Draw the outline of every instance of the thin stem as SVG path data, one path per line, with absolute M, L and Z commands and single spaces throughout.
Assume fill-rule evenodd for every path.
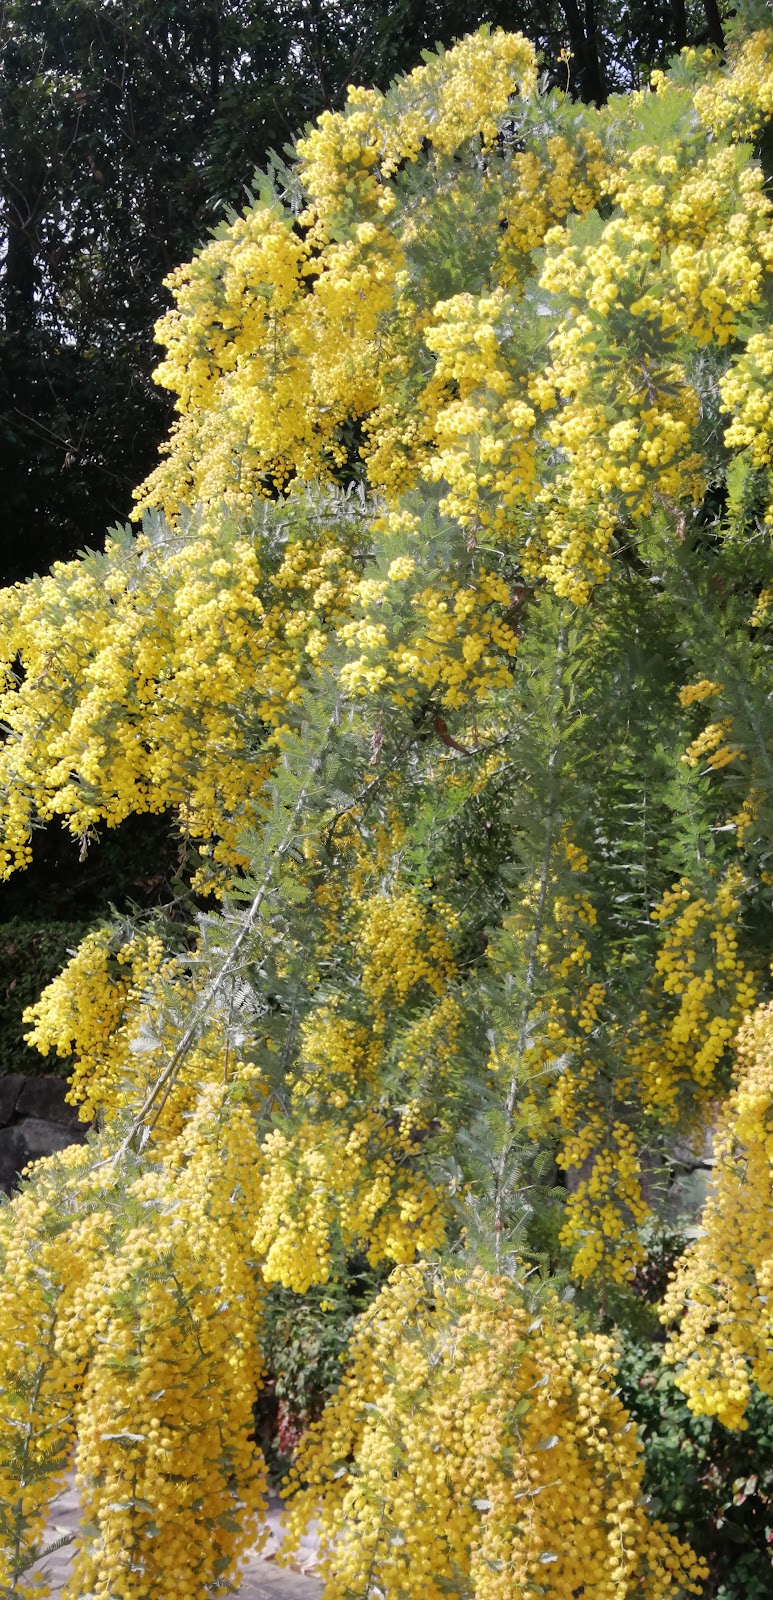
M 340 705 L 337 701 L 326 729 L 318 753 L 311 764 L 292 811 L 287 827 L 233 944 L 222 964 L 191 1011 L 178 1044 L 168 1062 L 147 1095 L 127 1135 L 112 1160 L 116 1161 L 131 1148 L 143 1149 L 156 1124 L 184 1060 L 195 1042 L 206 1016 L 235 965 L 241 949 L 253 931 L 278 867 L 287 856 L 295 840 L 298 822 L 312 782 L 317 776 L 324 760 L 330 735 L 338 719 Z M 155 1112 L 151 1121 L 146 1121 L 151 1111 Z
M 507 1164 L 512 1148 L 512 1128 L 520 1085 L 520 1066 L 525 1048 L 537 974 L 538 951 L 541 940 L 548 889 L 551 859 L 555 842 L 557 802 L 557 775 L 562 739 L 558 732 L 552 745 L 547 764 L 548 775 L 544 840 L 534 921 L 531 935 L 516 1045 L 514 1069 L 509 1083 L 504 1112 L 505 1130 L 495 1175 L 495 1247 L 497 1271 L 500 1263 Z M 560 693 L 566 642 L 566 628 L 562 623 L 558 632 L 550 720 L 553 727 L 558 728 L 558 719 L 555 714 Z

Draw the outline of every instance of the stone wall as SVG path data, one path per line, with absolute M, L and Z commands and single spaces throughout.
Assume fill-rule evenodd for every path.
M 20 1074 L 10 1074 L 0 1078 L 0 1189 L 12 1194 L 22 1170 L 29 1162 L 62 1149 L 73 1143 L 84 1143 L 87 1130 L 78 1118 L 77 1109 L 66 1104 L 67 1082 L 62 1078 L 45 1075 L 26 1077 Z

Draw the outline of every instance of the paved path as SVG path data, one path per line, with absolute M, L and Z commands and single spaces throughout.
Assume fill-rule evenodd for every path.
M 243 1581 L 238 1591 L 238 1600 L 321 1600 L 322 1586 L 319 1580 L 300 1571 L 289 1571 L 276 1565 L 272 1557 L 281 1543 L 280 1519 L 281 1503 L 272 1497 L 269 1507 L 268 1520 L 271 1532 L 266 1548 L 260 1556 L 253 1556 L 246 1567 Z M 51 1511 L 51 1538 L 55 1538 L 59 1532 L 72 1534 L 78 1528 L 79 1510 L 74 1488 L 68 1488 L 53 1503 Z M 42 1564 L 52 1584 L 52 1600 L 57 1600 L 70 1571 L 72 1548 L 66 1546 L 51 1554 Z M 299 1567 L 313 1566 L 314 1542 L 312 1536 L 302 1541 L 298 1558 Z

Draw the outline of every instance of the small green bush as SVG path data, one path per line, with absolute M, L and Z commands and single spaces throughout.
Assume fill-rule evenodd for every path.
M 258 1398 L 255 1411 L 256 1433 L 267 1460 L 271 1475 L 277 1482 L 286 1471 L 303 1430 L 322 1410 L 324 1403 L 337 1386 L 355 1319 L 373 1298 L 384 1277 L 359 1260 L 349 1264 L 340 1281 L 314 1287 L 301 1297 L 277 1284 L 269 1289 L 265 1302 L 263 1344 L 268 1379 Z
M 710 1574 L 704 1600 L 768 1600 L 773 1592 L 773 1402 L 755 1390 L 747 1415 L 748 1425 L 744 1433 L 731 1432 L 713 1418 L 693 1416 L 676 1386 L 672 1370 L 663 1365 L 661 1343 L 626 1335 L 620 1374 L 622 1399 L 636 1420 L 644 1447 L 646 1463 L 645 1490 L 652 1498 L 652 1510 L 707 1560 Z

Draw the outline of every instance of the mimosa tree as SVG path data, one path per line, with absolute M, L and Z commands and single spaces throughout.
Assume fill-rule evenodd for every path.
M 224 1594 L 259 1523 L 264 1475 L 252 1428 L 266 1290 L 334 1284 L 358 1253 L 383 1272 L 384 1286 L 362 1318 L 339 1389 L 304 1440 L 291 1475 L 296 1521 L 320 1511 L 328 1597 L 659 1597 L 701 1593 L 704 1567 L 642 1504 L 642 1448 L 616 1394 L 614 1320 L 645 1257 L 644 1225 L 657 1215 L 677 1141 L 698 1143 L 722 1116 L 721 1163 L 703 1237 L 685 1259 L 669 1296 L 677 1368 L 692 1405 L 741 1425 L 749 1378 L 773 1393 L 766 1339 L 770 1251 L 769 1020 L 773 807 L 770 691 L 773 219 L 763 167 L 773 102 L 773 30 L 749 22 L 724 61 L 688 50 L 649 89 L 589 110 L 539 86 L 533 49 L 521 35 L 477 33 L 380 93 L 352 89 L 344 113 L 323 115 L 249 206 L 171 278 L 177 307 L 158 327 L 179 418 L 161 463 L 138 494 L 137 528 L 114 530 L 106 548 L 0 596 L 6 737 L 1 754 L 5 873 L 25 867 L 35 824 L 59 816 L 81 844 L 136 811 L 167 811 L 198 858 L 186 916 L 125 917 L 92 932 L 29 1014 L 30 1042 L 44 1053 L 75 1054 L 71 1094 L 93 1126 L 88 1144 L 42 1162 L 0 1218 L 0 1568 L 6 1600 L 27 1593 L 48 1507 L 74 1448 L 85 1521 L 69 1593 L 107 1600 Z

